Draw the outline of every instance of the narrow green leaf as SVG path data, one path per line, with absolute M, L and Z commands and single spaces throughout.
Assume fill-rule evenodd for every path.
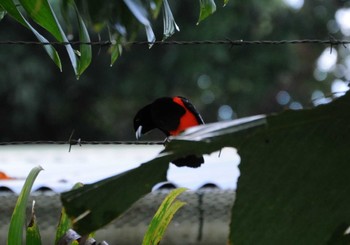
M 141 197 L 151 191 L 152 187 L 158 183 L 166 180 L 166 175 L 169 161 L 162 158 L 157 158 L 147 164 L 143 164 L 139 167 L 128 171 L 119 175 L 91 184 L 86 185 L 81 188 L 67 192 L 61 194 L 61 199 L 67 214 L 74 220 L 73 227 L 79 234 L 84 235 L 88 234 L 94 231 L 110 222 L 115 218 L 119 216 Z
M 170 192 L 163 201 L 153 218 L 144 237 L 142 245 L 155 245 L 159 244 L 165 232 L 165 231 L 173 217 L 176 212 L 186 203 L 178 201 L 174 202 L 175 198 L 186 190 L 186 188 L 179 188 Z
M 148 42 L 150 43 L 154 43 L 156 39 L 152 28 L 151 25 L 150 21 L 149 21 L 147 12 L 142 3 L 140 0 L 123 0 L 126 5 L 130 11 L 140 23 L 144 25 L 147 37 Z M 148 46 L 150 47 L 153 45 L 151 44 Z
M 24 0 L 19 0 L 21 4 L 31 18 L 41 26 L 53 35 L 58 41 L 63 42 L 68 42 L 68 40 L 55 15 L 51 7 L 51 6 L 47 0 L 30 0 L 32 1 Z M 65 46 L 73 68 L 77 77 L 79 76 L 78 63 L 73 49 L 70 44 L 65 45 Z
M 24 0 L 19 0 L 19 1 L 30 17 L 37 23 L 52 34 L 57 40 L 62 42 L 66 40 L 62 37 L 61 27 L 60 27 L 56 18 L 52 10 L 50 5 L 47 0 L 34 0 L 30 1 Z
M 114 66 L 113 65 L 117 59 L 121 56 L 122 52 L 122 45 L 118 39 L 113 41 L 116 43 L 114 45 L 113 43 L 110 47 L 109 51 L 111 54 L 111 61 L 110 66 Z
M 225 7 L 229 1 L 230 0 L 224 0 L 223 8 L 224 7 Z
M 67 215 L 64 208 L 62 208 L 61 213 L 60 219 L 56 230 L 55 243 L 55 244 L 59 244 L 58 243 L 62 237 L 66 234 L 68 230 L 72 228 L 73 225 L 72 222 Z M 78 183 L 74 185 L 73 190 L 76 189 L 80 188 L 84 185 L 82 183 Z
M 43 170 L 42 167 L 38 166 L 38 167 L 33 168 L 26 179 L 26 180 L 19 196 L 17 200 L 16 205 L 13 212 L 10 223 L 9 228 L 8 236 L 8 240 L 7 244 L 11 245 L 14 244 L 22 244 L 23 230 L 25 225 L 27 201 L 30 194 L 31 189 L 36 178 L 41 170 Z
M 13 2 L 12 0 L 3 0 L 0 2 L 0 6 L 2 6 L 8 13 L 8 14 L 18 22 L 27 28 L 30 29 L 40 42 L 44 43 L 48 43 L 48 40 L 45 38 L 34 29 L 30 24 L 22 15 L 18 10 L 16 6 Z M 62 65 L 58 54 L 55 48 L 51 45 L 42 45 L 49 56 L 51 58 L 61 71 L 62 71 Z
M 32 208 L 32 212 L 30 222 L 28 225 L 26 235 L 26 245 L 40 245 L 42 244 L 40 232 L 37 222 L 36 216 L 34 210 L 35 205 L 35 201 L 33 201 Z
M 2 0 L 0 3 L 0 5 L 3 9 L 7 11 L 9 15 L 13 18 L 18 22 L 24 26 L 28 28 L 29 28 L 27 23 L 21 14 L 18 10 L 16 6 L 12 0 Z
M 168 2 L 167 0 L 163 0 L 163 14 L 164 12 L 163 19 L 163 40 L 171 36 L 175 33 L 175 30 L 180 31 L 180 30 L 175 21 L 172 13 Z
M 92 50 L 91 45 L 87 44 L 81 44 L 80 47 L 80 53 L 78 71 L 78 77 L 83 73 L 90 64 L 92 59 Z M 84 22 L 81 16 L 75 3 L 73 2 L 76 15 L 78 20 L 79 32 L 79 37 L 80 41 L 86 43 L 90 43 L 90 39 L 88 31 Z
M 214 0 L 200 0 L 200 13 L 199 18 L 197 24 L 197 25 L 206 18 L 212 14 L 216 11 L 216 7 L 215 2 Z
M 63 236 L 65 235 L 68 230 L 72 228 L 72 223 L 68 216 L 67 216 L 64 208 L 62 208 L 61 213 L 60 219 L 59 223 L 57 227 L 55 239 L 55 244 L 59 244 L 58 243 Z

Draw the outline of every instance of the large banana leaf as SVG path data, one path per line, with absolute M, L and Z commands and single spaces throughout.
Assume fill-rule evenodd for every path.
M 350 225 L 350 211 L 348 207 L 350 190 L 350 157 L 348 146 L 350 135 L 350 93 L 332 102 L 310 110 L 288 111 L 267 117 L 259 116 L 228 122 L 210 124 L 192 128 L 180 136 L 172 138 L 160 156 L 136 169 L 108 180 L 115 183 L 109 190 L 99 183 L 90 186 L 86 192 L 63 193 L 62 199 L 69 215 L 75 218 L 84 213 L 88 214 L 75 224 L 83 234 L 96 229 L 106 222 L 101 220 L 119 215 L 134 201 L 150 190 L 152 184 L 164 179 L 168 162 L 181 156 L 191 153 L 203 154 L 215 151 L 225 146 L 235 146 L 242 159 L 240 166 L 241 175 L 239 179 L 235 204 L 233 207 L 230 240 L 231 244 L 327 244 L 335 244 L 349 240 L 348 229 Z M 111 211 L 112 204 L 118 211 Z M 142 187 L 149 186 L 141 191 L 137 187 Z M 91 215 L 98 209 L 97 216 Z M 120 201 L 123 208 L 117 208 Z

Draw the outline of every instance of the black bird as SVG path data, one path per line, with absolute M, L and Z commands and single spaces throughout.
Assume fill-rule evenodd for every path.
M 167 137 L 177 135 L 189 127 L 196 126 L 205 123 L 199 113 L 189 100 L 180 96 L 174 97 L 164 97 L 156 99 L 155 101 L 139 110 L 134 118 L 134 129 L 136 134 L 136 138 L 139 139 L 144 134 L 156 128 L 162 131 Z M 204 161 L 202 156 L 189 155 L 182 158 L 177 159 L 172 162 L 178 167 L 185 166 L 195 168 L 200 166 Z

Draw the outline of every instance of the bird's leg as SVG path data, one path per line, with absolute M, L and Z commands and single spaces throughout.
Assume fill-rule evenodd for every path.
M 170 141 L 169 137 L 168 136 L 164 139 L 163 144 L 165 147 Z

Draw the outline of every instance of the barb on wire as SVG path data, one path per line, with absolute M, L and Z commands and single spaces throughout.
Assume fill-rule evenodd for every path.
M 125 42 L 124 45 L 163 45 L 230 45 L 231 47 L 235 46 L 252 45 L 274 45 L 297 44 L 321 44 L 334 46 L 339 45 L 344 45 L 350 44 L 350 40 L 338 40 L 332 37 L 324 40 L 318 39 L 312 39 L 290 40 L 251 40 L 253 41 L 245 40 L 234 40 L 227 38 L 223 40 L 202 40 L 180 41 L 173 40 L 163 41 L 147 42 L 149 41 L 135 41 Z M 100 46 L 100 47 L 113 45 L 115 43 L 112 41 L 105 41 L 101 40 L 97 41 L 85 42 L 80 41 L 60 42 L 54 41 L 50 42 L 28 41 L 18 41 L 4 40 L 0 41 L 0 45 L 83 45 Z
M 71 152 L 71 148 L 73 144 L 72 139 L 72 138 L 74 134 L 75 130 L 73 129 L 70 136 L 68 141 L 69 143 L 69 148 L 68 152 Z M 82 145 L 80 144 L 79 144 L 80 146 Z

